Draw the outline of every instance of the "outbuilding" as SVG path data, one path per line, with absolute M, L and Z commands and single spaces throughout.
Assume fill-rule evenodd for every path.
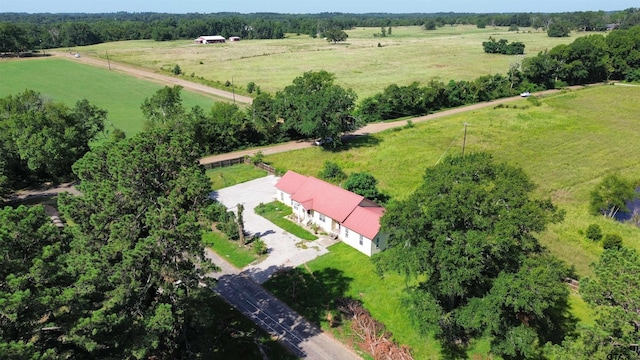
M 240 37 L 236 36 L 231 36 L 230 38 L 229 36 L 229 41 L 231 42 L 235 42 L 240 41 Z
M 213 36 L 200 36 L 199 38 L 195 39 L 195 43 L 203 44 L 216 43 L 225 43 L 226 39 L 222 36 L 217 35 Z

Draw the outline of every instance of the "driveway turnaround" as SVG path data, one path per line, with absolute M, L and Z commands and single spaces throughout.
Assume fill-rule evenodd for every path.
M 246 231 L 251 234 L 258 234 L 266 244 L 269 250 L 267 258 L 258 263 L 250 265 L 242 269 L 244 274 L 250 277 L 259 284 L 264 283 L 273 273 L 284 268 L 291 268 L 296 267 L 328 252 L 326 247 L 334 243 L 327 238 L 311 241 L 302 240 L 278 227 L 266 219 L 255 213 L 254 209 L 261 203 L 268 203 L 274 201 L 276 192 L 275 185 L 278 178 L 272 175 L 222 189 L 212 193 L 212 197 L 223 203 L 228 209 L 235 212 L 239 203 L 244 205 L 243 218 Z

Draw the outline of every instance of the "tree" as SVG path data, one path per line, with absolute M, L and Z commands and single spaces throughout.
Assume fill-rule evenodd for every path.
M 200 282 L 212 285 L 203 275 L 214 267 L 204 256 L 199 220 L 204 207 L 208 206 L 209 180 L 197 163 L 199 152 L 190 137 L 178 127 L 163 127 L 99 147 L 86 155 L 73 166 L 81 182 L 78 188 L 83 194 L 77 197 L 62 195 L 59 200 L 62 213 L 73 222 L 74 239 L 70 247 L 68 270 L 75 280 L 74 285 L 65 290 L 68 301 L 69 316 L 75 319 L 64 337 L 90 358 L 176 358 L 187 352 L 189 345 L 187 305 L 191 294 L 198 292 Z
M 334 75 L 323 70 L 316 72 L 310 71 L 295 79 L 292 85 L 288 85 L 284 90 L 275 94 L 274 109 L 277 117 L 285 120 L 283 126 L 288 129 L 292 129 L 302 137 L 327 138 L 334 139 L 327 146 L 337 146 L 341 144 L 341 133 L 357 129 L 361 124 L 351 113 L 355 105 L 356 95 L 351 89 L 346 90 L 339 86 L 334 84 Z
M 152 124 L 163 124 L 182 120 L 185 113 L 185 110 L 182 104 L 181 93 L 182 87 L 178 85 L 172 87 L 166 86 L 159 90 L 152 96 L 150 98 L 146 98 L 141 106 L 141 109 L 145 118 Z
M 344 41 L 348 38 L 348 34 L 342 30 L 338 28 L 334 28 L 324 32 L 323 37 L 325 37 L 328 42 L 333 42 L 335 45 L 335 43 Z
M 386 203 L 387 197 L 380 192 L 377 187 L 378 180 L 367 172 L 351 173 L 343 184 L 343 188 L 359 195 L 363 196 L 368 199 L 382 204 Z
M 10 190 L 39 181 L 59 181 L 73 179 L 71 165 L 89 151 L 89 145 L 103 130 L 107 112 L 90 104 L 86 99 L 77 102 L 74 108 L 69 108 L 64 104 L 51 101 L 35 91 L 28 90 L 19 94 L 0 99 L 0 148 L 3 152 L 0 164 L 0 187 L 4 186 Z
M 610 358 L 632 359 L 637 358 L 636 349 L 630 345 L 638 343 L 638 332 L 640 328 L 640 257 L 636 250 L 625 248 L 605 250 L 596 264 L 592 264 L 596 277 L 583 279 L 580 284 L 580 292 L 583 298 L 592 308 L 597 317 L 592 325 L 582 325 L 574 335 L 566 338 L 562 346 L 550 346 L 549 353 L 554 355 L 558 359 L 579 358 L 583 359 Z
M 0 315 L 0 357 L 4 359 L 67 358 L 69 347 L 61 336 L 66 320 L 66 303 L 63 294 L 72 284 L 65 270 L 65 254 L 68 249 L 70 237 L 66 231 L 53 226 L 42 206 L 20 206 L 16 208 L 6 207 L 0 210 Z
M 624 179 L 615 174 L 612 174 L 605 177 L 596 187 L 591 193 L 590 208 L 593 215 L 601 214 L 611 218 L 615 217 L 619 211 L 628 212 L 626 202 L 633 199 L 636 195 L 633 185 Z
M 552 258 L 544 253 L 535 236 L 551 222 L 559 221 L 563 215 L 547 200 L 533 200 L 528 197 L 534 186 L 520 169 L 503 164 L 495 164 L 488 154 L 479 153 L 461 157 L 449 158 L 426 171 L 423 184 L 406 200 L 390 203 L 381 221 L 381 232 L 389 234 L 388 249 L 373 258 L 380 271 L 397 271 L 415 281 L 415 285 L 409 287 L 406 302 L 416 323 L 423 332 L 434 330 L 447 349 L 455 349 L 468 343 L 471 338 L 489 334 L 494 340 L 492 350 L 499 355 L 529 358 L 534 355 L 527 339 L 537 339 L 539 344 L 555 335 L 549 324 L 565 316 L 563 307 L 567 294 L 558 287 L 558 282 L 568 272 L 553 259 L 554 266 L 548 266 Z M 520 284 L 512 294 L 508 295 L 510 283 Z M 521 343 L 513 343 L 515 338 L 526 339 Z
M 425 30 L 436 30 L 437 26 L 436 21 L 432 19 L 429 19 L 425 21 L 424 26 Z
M 554 21 L 548 26 L 547 33 L 549 37 L 568 37 L 570 33 L 570 31 L 569 26 L 559 21 Z
M 337 163 L 329 161 L 325 161 L 324 166 L 323 164 L 323 169 L 318 175 L 320 178 L 331 182 L 338 182 L 346 179 L 346 175 Z

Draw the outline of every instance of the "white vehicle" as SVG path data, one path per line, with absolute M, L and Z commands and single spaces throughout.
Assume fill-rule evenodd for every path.
M 530 97 L 531 95 L 531 93 L 529 92 L 524 92 L 519 95 L 522 97 Z

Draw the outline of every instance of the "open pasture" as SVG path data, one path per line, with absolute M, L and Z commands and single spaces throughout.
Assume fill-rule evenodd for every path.
M 0 97 L 4 97 L 22 92 L 28 89 L 37 91 L 57 102 L 62 102 L 72 108 L 76 102 L 85 98 L 92 104 L 108 111 L 108 121 L 104 126 L 108 130 L 114 126 L 124 131 L 129 135 L 135 134 L 143 129 L 144 123 L 144 117 L 140 108 L 145 98 L 151 97 L 156 91 L 160 89 L 161 85 L 104 69 L 94 67 L 59 58 L 44 58 L 40 59 L 0 60 Z M 183 104 L 188 108 L 198 105 L 205 109 L 209 109 L 215 100 L 202 95 L 186 91 L 182 92 Z
M 169 70 L 178 63 L 186 77 L 192 75 L 223 84 L 228 81 L 233 83 L 237 88 L 244 89 L 249 82 L 254 82 L 264 91 L 275 93 L 291 83 L 294 78 L 308 71 L 326 70 L 336 75 L 336 83 L 344 87 L 353 89 L 361 99 L 380 92 L 390 84 L 407 85 L 415 81 L 425 85 L 431 80 L 471 80 L 483 75 L 507 72 L 511 64 L 521 62 L 523 56 L 509 56 L 483 53 L 482 42 L 492 37 L 496 39 L 506 39 L 510 42 L 521 41 L 526 45 L 526 56 L 536 55 L 540 51 L 571 42 L 577 37 L 593 33 L 573 33 L 569 38 L 549 38 L 545 32 L 526 28 L 518 32 L 510 31 L 505 27 L 489 27 L 480 30 L 475 26 L 447 26 L 429 32 L 420 27 L 393 27 L 391 36 L 382 37 L 373 35 L 380 33 L 380 28 L 356 28 L 346 31 L 349 36 L 346 42 L 332 44 L 321 38 L 312 38 L 306 35 L 288 34 L 285 39 L 273 40 L 244 40 L 219 44 L 196 45 L 190 40 L 158 42 L 152 40 L 116 42 L 77 48 L 78 52 L 105 58 L 108 51 L 110 59 L 158 71 L 162 68 Z
M 346 173 L 368 171 L 378 179 L 380 189 L 396 198 L 405 198 L 419 186 L 426 168 L 435 165 L 442 156 L 460 154 L 463 140 L 463 123 L 468 122 L 466 152 L 488 151 L 498 160 L 523 168 L 537 186 L 535 197 L 548 198 L 568 213 L 562 223 L 553 225 L 541 237 L 541 241 L 556 255 L 575 266 L 579 275 L 592 275 L 589 264 L 596 260 L 601 251 L 601 245 L 586 239 L 582 233 L 590 223 L 598 223 L 605 233 L 619 233 L 627 246 L 640 249 L 640 230 L 630 225 L 618 223 L 588 214 L 589 193 L 605 174 L 616 173 L 635 181 L 640 180 L 640 156 L 634 152 L 632 144 L 640 142 L 640 133 L 637 129 L 637 115 L 640 111 L 640 103 L 634 100 L 640 97 L 640 87 L 612 86 L 599 86 L 555 95 L 542 99 L 542 105 L 537 107 L 524 99 L 514 102 L 503 108 L 489 108 L 438 119 L 409 128 L 400 128 L 357 139 L 344 151 L 333 152 L 315 148 L 267 156 L 265 160 L 278 169 L 290 169 L 308 175 L 316 176 L 326 160 L 338 163 Z

